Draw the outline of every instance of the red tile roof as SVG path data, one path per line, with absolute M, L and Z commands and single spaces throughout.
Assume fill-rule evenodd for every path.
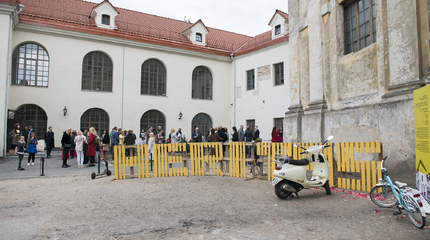
M 271 30 L 256 36 L 247 42 L 241 47 L 235 51 L 235 56 L 237 56 L 245 54 L 266 47 L 282 42 L 290 40 L 289 39 L 289 35 L 282 36 L 272 40 L 272 32 Z
M 18 5 L 20 3 L 16 0 L 0 0 L 0 3 L 2 3 L 14 5 Z
M 191 43 L 189 39 L 181 34 L 187 29 L 193 26 L 194 24 L 187 22 L 153 15 L 120 8 L 114 8 L 120 13 L 115 19 L 117 30 L 104 29 L 98 28 L 94 20 L 90 15 L 93 8 L 99 5 L 99 4 L 78 0 L 19 0 L 25 7 L 20 15 L 21 22 L 26 23 L 89 33 L 129 39 L 163 45 L 170 46 L 221 55 L 228 55 L 241 47 L 246 43 L 246 49 L 250 51 L 250 46 L 260 45 L 270 40 L 266 37 L 261 37 L 266 33 L 258 35 L 254 38 L 244 35 L 208 27 L 209 32 L 206 37 L 206 42 L 207 46 L 199 46 Z M 0 2 L 18 2 L 11 0 L 0 0 Z

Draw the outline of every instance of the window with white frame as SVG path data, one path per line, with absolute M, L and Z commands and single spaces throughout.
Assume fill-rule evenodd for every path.
M 111 59 L 105 54 L 101 52 L 90 52 L 85 56 L 83 60 L 82 75 L 82 90 L 87 90 L 108 92 L 112 92 L 112 79 L 113 65 Z
M 282 63 L 274 64 L 274 74 L 275 86 L 282 85 L 284 85 L 284 66 L 283 61 Z
M 202 42 L 202 34 L 200 33 L 196 33 L 196 41 L 201 42 Z
M 247 73 L 247 90 L 251 90 L 255 89 L 255 76 L 254 69 L 250 70 L 249 70 L 245 73 Z
M 102 16 L 102 24 L 106 25 L 110 25 L 110 17 L 111 16 L 104 14 Z
M 143 95 L 166 96 L 166 70 L 163 64 L 159 61 L 155 59 L 149 59 L 142 64 L 141 73 L 141 94 Z
M 275 35 L 277 35 L 281 34 L 281 25 L 277 25 L 276 27 L 275 25 Z
M 48 87 L 49 63 L 49 58 L 48 54 L 45 49 L 41 46 L 35 43 L 27 43 L 21 45 L 15 49 L 13 53 L 12 66 L 12 85 L 36 86 L 37 87 Z
M 212 75 L 209 69 L 203 66 L 198 66 L 200 67 L 196 67 L 193 71 L 192 78 L 192 98 L 195 99 L 203 99 L 212 100 Z

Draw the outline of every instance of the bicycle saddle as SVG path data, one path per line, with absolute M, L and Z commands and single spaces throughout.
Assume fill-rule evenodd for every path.
M 398 185 L 399 188 L 406 187 L 407 185 L 407 183 L 403 183 L 398 181 L 395 181 L 395 184 Z

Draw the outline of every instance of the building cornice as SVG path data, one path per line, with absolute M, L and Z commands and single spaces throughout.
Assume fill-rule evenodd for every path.
M 124 46 L 140 48 L 144 48 L 150 50 L 162 51 L 172 53 L 204 58 L 226 62 L 230 62 L 232 61 L 229 55 L 230 52 L 223 52 L 216 50 L 208 49 L 210 50 L 202 50 L 200 49 L 194 50 L 195 46 L 184 46 L 186 44 L 169 41 L 168 44 L 161 40 L 159 41 L 153 39 L 146 41 L 139 37 L 131 35 L 126 36 L 126 39 L 118 36 L 108 36 L 100 34 L 95 34 L 75 29 L 65 29 L 65 27 L 56 27 L 49 24 L 36 24 L 31 21 L 21 19 L 15 30 L 38 33 L 39 34 L 44 34 L 63 37 L 88 40 L 89 41 L 100 42 Z M 148 41 L 152 41 L 154 43 L 149 43 Z
M 15 5 L 8 4 L 2 3 L 0 3 L 0 14 L 8 15 L 12 15 L 16 10 L 17 6 Z

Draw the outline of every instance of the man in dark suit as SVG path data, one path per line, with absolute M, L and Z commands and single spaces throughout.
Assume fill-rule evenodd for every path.
M 254 142 L 258 137 L 259 139 L 260 130 L 259 132 L 258 126 L 255 126 L 254 136 L 253 138 Z
M 247 125 L 247 130 L 245 132 L 245 137 L 244 135 L 245 142 L 252 142 L 253 138 L 253 133 L 251 129 L 250 131 L 250 127 L 251 126 Z M 246 154 L 249 158 L 251 154 L 251 146 L 246 146 Z
M 46 144 L 47 156 L 48 160 L 51 156 L 51 152 L 52 150 L 55 146 L 54 136 L 54 132 L 52 130 L 52 126 L 49 126 L 48 130 L 45 134 L 44 139 Z
M 27 126 L 25 126 L 23 131 L 23 135 L 25 138 L 25 142 L 27 142 L 27 139 L 29 135 L 29 131 Z
M 193 142 L 202 142 L 202 136 L 200 132 L 199 133 L 199 129 L 197 126 L 195 129 L 195 133 L 193 135 Z

